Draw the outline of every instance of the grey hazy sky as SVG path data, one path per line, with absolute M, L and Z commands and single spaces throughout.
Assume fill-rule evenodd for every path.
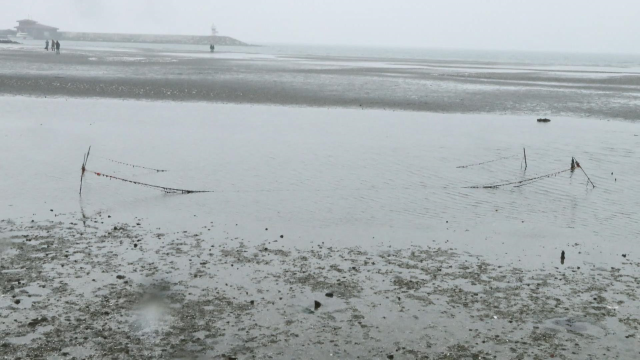
M 0 28 L 14 27 L 16 19 L 29 17 L 42 23 L 59 27 L 64 31 L 161 33 L 182 34 L 208 34 L 211 23 L 216 24 L 221 34 L 256 43 L 289 43 L 399 46 L 492 49 L 540 50 L 640 53 L 640 1 L 636 0 L 267 0 L 4 0 L 0 0 Z

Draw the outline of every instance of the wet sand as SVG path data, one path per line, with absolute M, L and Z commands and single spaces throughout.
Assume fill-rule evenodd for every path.
M 455 113 L 532 114 L 548 117 L 566 116 L 637 120 L 640 101 L 640 73 L 633 70 L 601 68 L 595 69 L 541 67 L 502 63 L 323 57 L 258 56 L 249 54 L 210 53 L 143 51 L 121 51 L 68 49 L 60 56 L 30 49 L 3 49 L 0 53 L 0 94 L 57 97 L 85 97 L 232 103 L 324 107 L 341 107 Z
M 56 221 L 36 222 L 1 221 L 0 334 L 0 356 L 7 358 L 78 358 L 256 359 L 273 358 L 302 359 L 354 358 L 369 359 L 509 359 L 628 359 L 638 357 L 638 290 L 640 261 L 622 256 L 618 267 L 571 266 L 571 254 L 563 266 L 558 255 L 555 269 L 526 270 L 512 266 L 497 266 L 478 256 L 444 247 L 415 246 L 403 249 L 381 249 L 373 252 L 357 247 L 333 247 L 318 243 L 306 251 L 279 244 L 285 236 L 267 228 L 258 244 L 236 236 L 238 225 L 222 227 L 213 224 L 191 231 L 164 233 L 131 223 L 120 223 L 100 214 L 82 224 L 72 217 L 58 213 Z

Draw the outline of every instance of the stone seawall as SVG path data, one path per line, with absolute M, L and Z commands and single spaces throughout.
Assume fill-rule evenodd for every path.
M 233 38 L 224 36 L 208 36 L 174 35 L 131 34 L 103 33 L 67 32 L 59 32 L 59 36 L 60 40 L 77 41 L 110 42 L 152 43 L 178 44 L 210 45 L 208 44 L 233 46 L 248 46 L 248 44 Z

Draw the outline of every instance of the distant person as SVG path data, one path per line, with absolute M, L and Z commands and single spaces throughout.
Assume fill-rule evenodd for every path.
M 210 51 L 213 53 L 215 51 L 215 47 L 212 43 L 210 46 Z
M 45 45 L 45 50 L 48 51 L 49 49 L 49 42 L 50 41 L 46 40 Z
M 60 45 L 59 41 L 56 41 L 56 54 L 60 54 Z

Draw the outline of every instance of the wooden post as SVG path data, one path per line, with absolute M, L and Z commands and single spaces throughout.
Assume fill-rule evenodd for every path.
M 525 165 L 525 170 L 526 170 L 528 166 L 527 164 L 526 149 L 527 148 L 523 148 L 524 155 Z
M 90 145 L 88 152 L 85 154 L 81 170 L 81 178 L 79 194 L 81 195 L 83 182 L 83 178 L 86 170 L 86 166 L 89 156 L 91 147 Z

